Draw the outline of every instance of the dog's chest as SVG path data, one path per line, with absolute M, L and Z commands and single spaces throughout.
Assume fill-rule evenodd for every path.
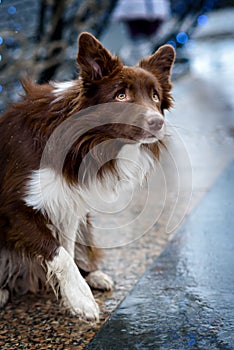
M 121 196 L 121 193 L 133 188 L 142 183 L 153 164 L 153 158 L 145 151 L 134 145 L 127 145 L 122 148 L 117 157 L 116 162 L 117 176 L 107 172 L 102 180 L 93 179 L 87 186 L 78 185 L 74 186 L 68 185 L 64 178 L 52 169 L 48 168 L 40 169 L 31 173 L 31 177 L 27 185 L 27 193 L 24 199 L 27 205 L 47 215 L 52 223 L 59 232 L 72 232 L 77 231 L 80 221 L 84 219 L 87 213 L 102 210 L 104 202 L 104 207 L 115 200 L 115 198 Z

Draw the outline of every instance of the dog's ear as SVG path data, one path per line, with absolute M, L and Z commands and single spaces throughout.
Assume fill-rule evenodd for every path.
M 171 72 L 172 67 L 175 59 L 175 52 L 174 48 L 170 45 L 163 45 L 152 55 L 141 60 L 139 64 L 140 67 L 145 69 L 153 73 L 160 81 L 160 82 L 167 83 L 170 78 Z
M 79 36 L 78 43 L 78 47 L 77 62 L 80 69 L 80 76 L 85 80 L 98 80 L 105 76 L 107 76 L 118 68 L 122 68 L 122 63 L 118 57 L 111 55 L 111 53 L 101 45 L 101 44 L 92 34 L 85 32 Z
M 164 99 L 162 108 L 167 109 L 172 105 L 171 101 L 172 99 L 170 93 L 172 86 L 170 81 L 173 64 L 175 60 L 175 51 L 172 45 L 163 45 L 152 55 L 143 59 L 139 63 L 140 67 L 149 71 L 155 75 L 162 87 L 163 91 Z

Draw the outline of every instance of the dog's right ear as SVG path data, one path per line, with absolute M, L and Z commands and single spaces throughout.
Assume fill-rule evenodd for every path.
M 111 53 L 101 45 L 101 44 L 92 34 L 85 32 L 79 36 L 78 43 L 78 47 L 77 62 L 80 69 L 80 75 L 82 79 L 87 81 L 94 80 L 99 80 L 104 77 L 109 75 L 118 68 L 121 69 L 123 65 L 119 58 L 115 56 L 111 55 Z

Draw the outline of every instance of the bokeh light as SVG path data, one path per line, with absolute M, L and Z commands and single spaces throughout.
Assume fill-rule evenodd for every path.
M 197 19 L 197 22 L 199 26 L 203 26 L 207 25 L 209 20 L 208 16 L 203 14 L 204 15 L 200 15 Z
M 176 37 L 177 42 L 180 44 L 186 44 L 189 38 L 187 33 L 183 32 L 179 32 Z
M 16 13 L 16 7 L 14 6 L 10 6 L 8 9 L 8 14 L 13 15 Z
M 0 46 L 3 42 L 3 39 L 0 35 Z
M 171 45 L 176 49 L 177 46 L 175 41 L 171 40 L 167 41 L 167 44 Z

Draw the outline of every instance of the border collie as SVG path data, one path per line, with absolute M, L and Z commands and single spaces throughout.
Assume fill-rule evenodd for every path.
M 110 291 L 113 287 L 112 279 L 98 269 L 98 262 L 102 256 L 101 250 L 95 247 L 90 219 L 92 208 L 90 204 L 97 190 L 105 196 L 111 195 L 115 190 L 115 184 L 122 179 L 131 184 L 140 184 L 158 159 L 165 132 L 164 111 L 171 107 L 172 103 L 170 76 L 175 56 L 174 48 L 169 45 L 161 46 L 154 54 L 143 59 L 134 67 L 124 66 L 119 57 L 112 55 L 95 37 L 88 33 L 79 35 L 77 61 L 80 72 L 79 78 L 69 82 L 52 82 L 48 84 L 38 85 L 27 79 L 22 82 L 25 93 L 20 102 L 13 104 L 0 119 L 0 249 L 0 306 L 4 305 L 12 295 L 37 292 L 51 285 L 54 289 L 58 288 L 63 303 L 71 313 L 85 320 L 94 321 L 99 320 L 99 308 L 93 297 L 90 287 Z M 119 155 L 123 154 L 127 151 L 142 167 L 136 167 Z

